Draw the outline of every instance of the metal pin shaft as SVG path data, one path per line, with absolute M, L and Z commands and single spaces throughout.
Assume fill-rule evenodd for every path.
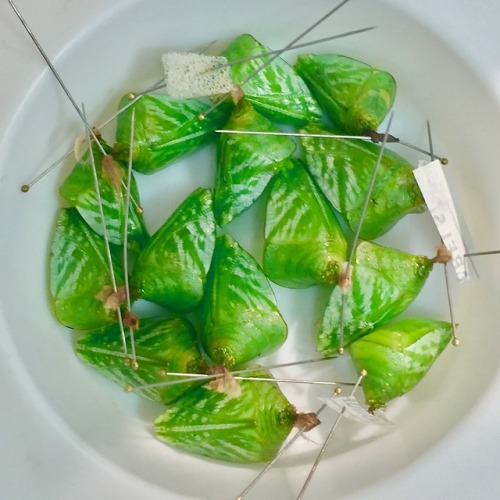
M 117 293 L 117 284 L 113 266 L 113 261 L 110 246 L 108 233 L 105 219 L 102 200 L 93 151 L 88 127 L 86 127 L 86 132 L 87 142 L 90 153 L 90 159 L 98 207 L 101 220 L 104 241 L 112 286 L 114 292 Z M 124 351 L 127 355 L 127 350 L 126 339 L 121 312 L 118 308 L 117 314 Z M 82 103 L 82 113 L 85 123 L 85 108 Z
M 345 407 L 344 406 L 335 421 L 319 453 L 299 494 L 296 500 L 301 500 L 303 497 L 321 460 L 326 449 L 332 438 L 334 433 L 338 426 L 342 418 L 345 411 Z M 362 371 L 359 377 L 350 394 L 352 397 L 359 386 L 361 382 L 366 375 L 366 372 Z
M 293 45 L 287 48 L 268 51 L 264 53 L 246 57 L 231 61 L 225 64 L 221 64 L 206 71 L 212 71 L 234 66 L 243 63 L 264 58 L 279 53 L 281 54 L 285 52 L 301 49 L 307 47 L 324 43 L 334 40 L 374 30 L 377 26 L 371 26 L 369 27 L 363 28 L 331 36 L 300 44 Z
M 296 433 L 281 449 L 278 453 L 259 473 L 254 479 L 240 494 L 235 500 L 240 500 L 246 496 L 250 491 L 260 480 L 273 466 L 279 459 L 297 440 L 305 432 L 303 428 L 300 428 Z M 316 415 L 320 415 L 327 406 L 326 404 L 323 404 L 316 413 Z
M 127 311 L 131 312 L 131 303 L 129 282 L 128 261 L 128 230 L 131 195 L 132 163 L 133 165 L 133 151 L 135 128 L 135 108 L 134 108 L 131 115 L 129 156 L 127 170 L 126 194 L 124 216 L 123 245 L 123 261 Z M 134 329 L 129 325 L 129 333 L 131 345 L 131 351 L 132 363 L 133 369 L 137 367 Z
M 389 117 L 387 128 L 383 138 L 382 144 L 380 148 L 376 163 L 372 174 L 367 192 L 365 197 L 360 215 L 348 256 L 345 273 L 347 277 L 351 272 L 352 262 L 354 258 L 354 254 L 356 250 L 364 220 L 365 219 L 371 195 L 375 185 L 377 175 L 381 164 L 394 114 L 393 111 Z M 344 344 L 345 309 L 346 307 L 346 293 L 342 293 L 342 298 L 339 333 L 340 337 L 340 352 L 343 352 Z
M 308 28 L 283 48 L 275 53 L 270 59 L 250 73 L 243 81 L 239 83 L 240 87 L 244 85 L 274 61 L 284 52 L 294 45 L 300 40 L 322 23 L 346 4 L 347 4 L 349 0 L 343 0 L 343 1 Z M 213 111 L 228 98 L 229 94 L 227 94 L 220 99 L 203 114 L 203 118 Z

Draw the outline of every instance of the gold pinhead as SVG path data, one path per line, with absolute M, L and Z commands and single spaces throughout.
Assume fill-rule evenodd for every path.
M 23 193 L 27 193 L 29 191 L 30 187 L 29 185 L 25 184 L 21 186 L 21 190 Z
M 132 369 L 137 370 L 139 367 L 139 362 L 138 364 L 137 360 L 133 360 L 131 363 L 131 365 Z
M 339 355 L 343 355 L 345 353 L 345 349 L 343 347 L 339 347 L 337 350 L 337 352 Z
M 334 392 L 335 392 L 336 395 L 340 395 L 342 392 L 342 388 L 340 387 L 336 387 Z
M 366 377 L 368 373 L 367 370 L 364 369 L 360 371 L 360 376 L 365 377 Z
M 441 158 L 440 163 L 441 161 L 441 164 L 445 166 L 448 165 L 449 162 L 447 158 Z
M 460 339 L 456 337 L 455 336 L 452 340 L 452 345 L 455 346 L 459 346 L 460 344 Z
M 127 359 L 126 357 L 123 361 L 123 364 L 126 366 L 130 366 L 131 364 L 131 359 L 127 357 Z
M 167 370 L 163 369 L 159 369 L 161 370 L 158 370 L 158 374 L 160 377 L 164 377 L 167 376 Z
M 136 209 L 136 213 L 140 215 L 143 215 L 144 211 L 143 207 L 139 206 L 137 206 Z
M 127 393 L 129 393 L 133 392 L 134 388 L 131 384 L 126 384 L 124 387 L 124 391 Z
M 201 121 L 205 120 L 206 117 L 205 114 L 201 113 L 198 115 L 198 119 Z
M 128 92 L 127 98 L 131 101 L 135 99 L 136 98 L 136 94 L 134 92 L 130 92 L 129 94 Z

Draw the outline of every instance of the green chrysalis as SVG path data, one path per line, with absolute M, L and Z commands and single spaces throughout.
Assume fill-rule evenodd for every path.
M 391 400 L 408 392 L 423 378 L 439 355 L 449 343 L 453 334 L 452 325 L 448 322 L 416 318 L 418 319 L 403 319 L 380 328 L 351 344 L 350 351 L 353 362 L 359 371 L 363 369 L 369 372 L 362 382 L 366 401 L 371 410 L 383 407 Z

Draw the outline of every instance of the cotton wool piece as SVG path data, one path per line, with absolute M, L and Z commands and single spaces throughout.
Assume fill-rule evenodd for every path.
M 166 93 L 172 97 L 179 98 L 188 98 L 201 97 L 229 93 L 234 86 L 231 77 L 230 67 L 225 65 L 229 62 L 225 57 L 219 56 L 210 56 L 194 53 L 184 53 L 170 52 L 162 55 L 162 61 L 164 68 L 166 89 Z

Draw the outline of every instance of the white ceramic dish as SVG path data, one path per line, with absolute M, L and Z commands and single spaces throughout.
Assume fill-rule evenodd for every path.
M 18 187 L 63 153 L 81 129 L 78 119 L 6 2 L 0 6 L 1 115 L 0 172 L 0 334 L 1 340 L 0 495 L 7 499 L 160 498 L 234 498 L 257 473 L 258 468 L 228 466 L 179 453 L 153 440 L 149 422 L 161 409 L 140 403 L 82 366 L 72 354 L 70 335 L 51 317 L 46 290 L 47 247 L 58 202 L 57 187 L 67 168 L 51 174 L 27 195 Z M 498 371 L 500 344 L 497 335 L 500 272 L 496 256 L 475 260 L 481 278 L 452 290 L 462 347 L 447 350 L 424 382 L 388 410 L 397 427 L 389 433 L 373 432 L 350 423 L 343 424 L 311 484 L 306 498 L 493 498 L 500 495 L 497 472 L 500 455 L 500 381 Z M 432 121 L 435 150 L 451 159 L 448 179 L 468 226 L 470 250 L 500 248 L 498 225 L 500 173 L 495 163 L 500 116 L 500 55 L 496 46 L 500 7 L 493 1 L 480 1 L 471 6 L 464 1 L 419 2 L 354 0 L 308 38 L 312 39 L 376 23 L 378 31 L 321 48 L 359 57 L 392 71 L 400 84 L 394 129 L 407 140 L 426 144 L 425 119 Z M 58 0 L 34 4 L 19 0 L 20 8 L 78 102 L 85 101 L 89 117 L 101 119 L 111 112 L 123 92 L 144 88 L 160 76 L 159 56 L 163 50 L 191 50 L 217 39 L 220 46 L 242 32 L 250 32 L 270 46 L 281 47 L 332 7 L 328 0 L 232 2 L 228 0 L 201 2 L 91 0 L 72 2 Z M 155 176 L 141 179 L 148 222 L 154 230 L 191 188 L 192 177 L 209 184 L 211 172 L 195 163 L 211 160 L 207 150 Z M 307 474 L 317 446 L 304 441 L 257 485 L 250 498 L 294 498 Z M 278 289 L 278 298 L 293 334 L 284 351 L 273 359 L 303 359 L 312 353 L 308 341 L 296 340 L 298 332 L 313 330 L 311 316 L 296 312 L 299 303 L 309 314 L 318 298 L 316 292 L 295 295 Z M 431 254 L 436 237 L 430 221 L 411 217 L 383 240 L 396 246 Z M 447 318 L 442 273 L 433 275 L 412 311 Z M 316 408 L 314 398 L 300 390 L 287 389 L 300 405 Z M 249 249 L 258 244 L 236 227 L 236 234 Z M 307 376 L 324 376 L 321 368 L 310 368 Z M 169 186 L 163 191 L 154 188 L 162 181 Z

